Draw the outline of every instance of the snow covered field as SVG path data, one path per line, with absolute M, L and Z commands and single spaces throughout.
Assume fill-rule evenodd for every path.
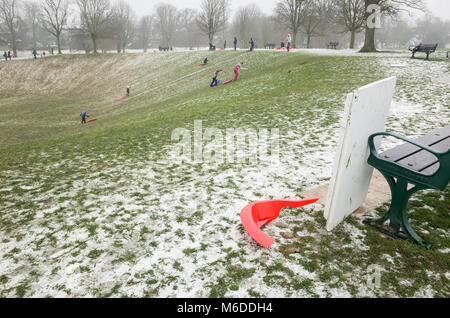
M 265 250 L 253 242 L 240 224 L 239 212 L 249 202 L 274 198 L 296 199 L 299 192 L 326 183 L 330 177 L 344 95 L 323 95 L 312 93 L 310 108 L 295 108 L 303 97 L 301 93 L 289 95 L 286 102 L 253 116 L 258 127 L 280 128 L 280 164 L 259 161 L 256 165 L 244 164 L 207 165 L 175 162 L 167 156 L 176 145 L 169 143 L 156 150 L 150 147 L 146 159 L 120 154 L 105 157 L 104 169 L 86 172 L 101 159 L 82 152 L 75 158 L 62 155 L 60 161 L 50 167 L 46 163 L 46 150 L 36 150 L 42 160 L 27 167 L 26 175 L 19 169 L 0 171 L 2 204 L 0 214 L 6 225 L 0 227 L 0 297 L 123 297 L 332 297 L 399 296 L 399 290 L 389 286 L 380 290 L 372 289 L 367 285 L 367 268 L 377 262 L 369 257 L 371 248 L 364 239 L 369 231 L 357 224 L 360 216 L 345 222 L 335 233 L 326 233 L 321 206 L 284 210 L 279 219 L 265 228 L 265 232 L 277 239 L 272 249 Z M 450 77 L 447 61 L 430 62 L 406 59 L 406 54 L 374 54 L 362 61 L 346 59 L 337 71 L 348 70 L 361 63 L 379 77 L 398 76 L 398 85 L 387 130 L 414 138 L 436 128 L 450 124 L 450 85 L 432 79 Z M 450 271 L 444 273 L 431 269 L 428 279 L 434 283 L 421 289 L 413 296 L 432 297 L 436 294 L 450 296 L 448 286 L 438 291 L 435 286 L 449 279 Z M 308 54 L 356 56 L 360 54 L 346 50 L 306 50 Z M 59 181 L 46 182 L 46 174 L 61 167 L 74 172 L 69 175 L 61 175 Z M 248 87 L 251 93 L 275 89 L 259 80 Z M 218 127 L 236 128 L 232 113 Z M 402 284 L 414 284 L 415 277 L 408 277 Z M 385 254 L 387 264 L 397 254 Z M 448 260 L 448 248 L 439 252 Z M 448 237 L 448 230 L 436 230 Z M 325 87 L 330 84 L 325 77 L 322 82 Z M 235 117 L 237 125 L 243 119 Z M 193 128 L 191 123 L 183 128 Z

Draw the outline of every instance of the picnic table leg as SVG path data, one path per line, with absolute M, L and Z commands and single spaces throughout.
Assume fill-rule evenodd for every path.
M 407 204 L 412 195 L 418 191 L 425 189 L 417 185 L 408 190 L 408 182 L 400 179 L 395 180 L 392 176 L 388 176 L 383 173 L 391 188 L 392 200 L 390 208 L 386 215 L 380 219 L 377 220 L 373 219 L 368 219 L 364 220 L 364 223 L 375 228 L 381 232 L 395 238 L 405 239 L 409 239 L 420 245 L 425 246 L 428 250 L 432 246 L 425 242 L 412 228 L 409 222 L 407 212 Z M 383 227 L 383 224 L 389 220 L 389 228 Z

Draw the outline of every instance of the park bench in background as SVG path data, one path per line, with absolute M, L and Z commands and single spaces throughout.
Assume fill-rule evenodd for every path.
M 333 49 L 337 49 L 338 45 L 339 47 L 339 42 L 329 42 L 327 46 L 330 50 L 330 48 Z
M 370 219 L 365 220 L 364 223 L 374 227 L 381 232 L 395 238 L 409 239 L 428 248 L 432 247 L 414 232 L 409 222 L 406 209 L 408 201 L 415 192 L 426 189 L 445 190 L 450 180 L 450 125 L 430 133 L 413 141 L 391 133 L 379 133 L 372 135 L 369 139 L 370 155 L 368 163 L 382 173 L 388 182 L 391 189 L 392 199 L 390 209 L 384 217 L 378 220 Z M 406 143 L 380 154 L 376 151 L 374 139 L 379 136 L 391 136 L 406 142 Z M 382 225 L 389 220 L 390 224 L 387 228 Z
M 276 45 L 277 44 L 271 43 L 266 43 L 265 48 L 268 49 L 275 49 Z
M 435 52 L 438 46 L 438 44 L 418 44 L 420 45 L 410 47 L 409 49 L 412 53 L 412 58 L 414 58 L 417 52 L 426 53 L 427 57 L 426 59 L 428 60 L 430 54 Z

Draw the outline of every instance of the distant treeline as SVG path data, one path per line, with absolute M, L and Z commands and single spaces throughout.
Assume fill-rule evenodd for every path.
M 450 23 L 429 15 L 408 23 L 401 20 L 398 14 L 404 9 L 423 8 L 423 0 L 404 0 L 400 2 L 392 0 L 278 0 L 272 14 L 266 14 L 255 4 L 238 7 L 231 16 L 230 2 L 226 0 L 201 0 L 199 11 L 188 8 L 177 8 L 172 5 L 161 2 L 155 6 L 152 14 L 138 17 L 128 2 L 124 0 L 41 0 L 37 1 L 15 0 L 0 0 L 0 49 L 13 51 L 17 57 L 17 50 L 47 50 L 53 53 L 60 53 L 64 50 L 81 50 L 87 53 L 116 50 L 120 53 L 130 49 L 168 48 L 179 47 L 192 48 L 213 46 L 217 48 L 233 47 L 236 38 L 238 48 L 248 48 L 250 40 L 254 40 L 257 48 L 278 47 L 286 42 L 289 34 L 292 42 L 291 47 L 326 47 L 331 42 L 339 42 L 339 48 L 358 48 L 363 47 L 363 51 L 372 51 L 376 48 L 403 48 L 418 42 L 438 43 L 442 48 L 450 42 L 449 35 Z M 375 29 L 367 27 L 367 21 L 373 18 L 368 8 L 369 3 L 378 3 L 382 20 L 381 28 Z

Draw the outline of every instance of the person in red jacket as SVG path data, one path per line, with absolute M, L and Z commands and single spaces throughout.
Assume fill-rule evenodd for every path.
M 241 66 L 245 63 L 243 62 L 241 62 L 236 65 L 235 65 L 233 70 L 234 70 L 235 75 L 234 78 L 228 81 L 224 82 L 224 85 L 228 84 L 234 81 L 237 81 L 239 76 L 239 72 L 240 70 L 244 70 L 246 69 Z
M 233 80 L 233 81 L 237 81 L 239 76 L 239 72 L 241 69 L 244 70 L 246 69 L 241 66 L 245 63 L 243 62 L 239 63 L 234 67 L 234 69 L 235 76 Z

